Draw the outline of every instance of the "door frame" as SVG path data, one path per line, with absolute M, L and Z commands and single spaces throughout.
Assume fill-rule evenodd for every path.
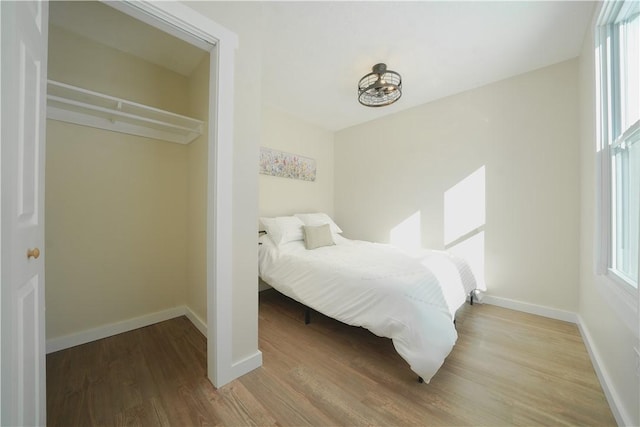
M 123 0 L 118 2 L 101 0 L 106 4 L 130 16 L 210 52 L 208 161 L 207 196 L 207 248 L 207 371 L 209 380 L 218 388 L 238 377 L 232 362 L 232 191 L 234 84 L 234 59 L 238 41 L 236 34 L 221 26 L 193 9 L 176 2 L 155 2 Z

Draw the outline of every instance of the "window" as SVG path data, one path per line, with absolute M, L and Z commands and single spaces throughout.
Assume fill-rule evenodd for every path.
M 634 1 L 619 2 L 605 2 L 600 13 L 596 33 L 596 68 L 598 88 L 598 107 L 600 178 L 601 237 L 600 254 L 600 272 L 610 275 L 625 290 L 635 294 L 638 290 L 640 254 L 639 248 L 640 238 L 640 2 Z

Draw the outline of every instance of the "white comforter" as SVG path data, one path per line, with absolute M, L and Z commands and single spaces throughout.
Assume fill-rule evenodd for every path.
M 410 256 L 389 245 L 350 240 L 336 235 L 336 245 L 306 251 L 303 241 L 289 242 L 276 247 L 268 236 L 262 236 L 259 254 L 259 270 L 261 278 L 280 292 L 326 315 L 353 326 L 361 326 L 380 336 L 391 338 L 396 350 L 409 364 L 412 370 L 428 382 L 441 366 L 456 342 L 457 335 L 453 322 L 456 310 L 464 303 L 467 294 L 475 288 L 475 278 L 465 262 L 441 251 L 425 251 L 418 256 Z

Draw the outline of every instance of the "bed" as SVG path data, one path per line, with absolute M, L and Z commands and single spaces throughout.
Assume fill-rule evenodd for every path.
M 409 254 L 389 245 L 347 239 L 340 235 L 341 229 L 325 214 L 308 214 L 297 216 L 260 219 L 267 233 L 259 238 L 259 272 L 261 279 L 281 293 L 323 314 L 350 325 L 364 327 L 379 336 L 390 338 L 396 350 L 419 377 L 428 383 L 441 366 L 457 340 L 457 333 L 454 325 L 455 313 L 476 286 L 472 271 L 463 260 L 441 251 L 425 250 L 415 254 Z M 323 237 L 314 241 L 312 232 Z

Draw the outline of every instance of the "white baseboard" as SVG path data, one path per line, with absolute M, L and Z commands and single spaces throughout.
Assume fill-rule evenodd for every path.
M 483 297 L 482 302 L 487 304 L 499 306 L 505 308 L 511 309 L 554 319 L 573 323 L 577 323 L 577 317 L 576 313 L 548 307 L 523 302 L 484 294 Z
M 254 354 L 232 364 L 232 378 L 237 378 L 250 372 L 262 366 L 262 354 L 258 349 Z
M 262 366 L 262 354 L 258 349 L 256 353 L 237 362 L 232 364 L 231 371 L 231 378 L 235 379 L 249 372 Z M 204 336 L 207 337 L 207 329 L 208 331 L 207 323 L 192 311 L 189 307 L 185 307 L 186 311 L 185 315 Z
M 206 337 L 207 337 L 207 323 L 196 314 L 189 307 L 185 307 L 185 315 L 199 331 Z
M 610 386 L 612 382 L 601 360 L 600 356 L 593 344 L 591 336 L 587 328 L 583 322 L 581 316 L 577 315 L 578 320 L 577 324 L 595 370 L 597 376 L 602 387 L 610 407 L 618 425 L 621 426 L 632 426 L 631 418 L 622 405 L 619 397 L 614 388 Z
M 605 394 L 607 400 L 618 425 L 623 426 L 628 426 L 632 425 L 630 416 L 624 410 L 620 400 L 614 388 L 611 386 L 612 382 L 602 362 L 600 357 L 592 343 L 592 338 L 578 313 L 571 312 L 509 299 L 484 294 L 483 299 L 483 303 L 489 304 L 550 318 L 573 323 L 577 325 L 586 347 L 596 374 Z
M 207 338 L 207 324 L 188 307 L 184 306 L 177 307 L 146 315 L 98 327 L 56 338 L 51 339 L 46 341 L 46 352 L 47 354 L 126 332 L 184 315 L 188 318 L 199 331 Z M 231 365 L 231 378 L 235 379 L 253 370 L 262 366 L 262 354 L 258 349 L 255 353 Z
M 46 345 L 46 354 L 83 344 L 150 325 L 184 315 L 185 315 L 185 306 L 180 306 L 130 319 L 109 324 L 60 337 L 47 340 Z

